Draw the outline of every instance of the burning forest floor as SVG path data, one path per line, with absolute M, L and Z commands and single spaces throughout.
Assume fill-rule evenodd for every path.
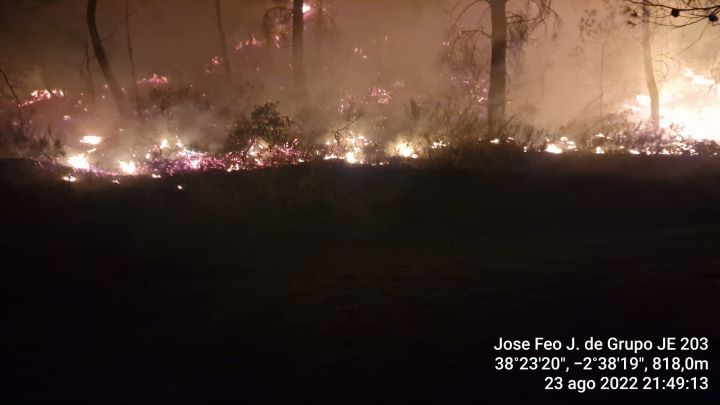
M 500 375 L 493 369 L 491 347 L 499 337 L 612 337 L 708 336 L 713 343 L 720 338 L 720 252 L 716 249 L 720 242 L 720 164 L 715 160 L 667 157 L 547 156 L 514 169 L 422 169 L 401 165 L 352 167 L 333 161 L 239 173 L 201 173 L 157 179 L 132 177 L 118 185 L 104 180 L 67 183 L 55 176 L 16 176 L 33 166 L 21 161 L 2 162 L 3 253 L 0 294 L 3 300 L 0 399 L 5 403 L 69 400 L 75 403 L 215 403 L 224 401 L 278 403 L 314 402 L 355 403 L 477 403 L 515 399 L 560 402 L 611 398 L 607 392 L 565 396 L 544 391 L 542 378 L 535 374 Z M 663 393 L 658 402 L 710 403 L 714 391 L 692 394 Z M 641 392 L 625 400 L 655 399 L 651 393 Z M 720 360 L 713 346 L 710 363 Z

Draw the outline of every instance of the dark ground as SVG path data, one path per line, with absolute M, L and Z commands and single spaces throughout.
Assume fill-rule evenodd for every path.
M 718 403 L 720 326 L 720 171 L 718 162 L 690 163 L 673 159 L 589 159 L 577 162 L 559 158 L 513 170 L 421 170 L 404 167 L 356 168 L 328 165 L 296 167 L 241 174 L 209 174 L 160 180 L 128 179 L 118 186 L 103 180 L 69 183 L 32 177 L 15 167 L 17 162 L 3 162 L 1 180 L 2 235 L 0 403 L 172 404 L 177 403 L 544 403 L 631 402 Z M 499 336 L 530 339 L 536 336 L 651 338 L 666 336 L 710 336 L 711 352 L 696 357 L 710 358 L 710 390 L 701 394 L 688 392 L 558 393 L 543 391 L 545 373 L 495 372 L 491 348 Z

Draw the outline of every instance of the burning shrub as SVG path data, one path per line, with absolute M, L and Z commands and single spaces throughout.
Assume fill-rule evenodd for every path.
M 572 122 L 562 130 L 571 138 L 576 140 L 574 151 L 600 154 L 611 153 L 624 153 L 648 155 L 666 155 L 715 156 L 717 149 L 717 144 L 712 141 L 700 141 L 681 136 L 682 128 L 677 126 L 671 126 L 664 128 L 653 128 L 651 124 L 646 122 L 637 122 L 632 119 L 629 112 L 604 115 L 603 117 Z
M 279 113 L 277 109 L 278 103 L 269 102 L 262 105 L 256 106 L 249 117 L 245 116 L 240 117 L 236 122 L 226 141 L 225 148 L 227 151 L 240 153 L 244 161 L 254 148 L 263 148 L 272 149 L 291 142 L 290 130 L 292 122 L 290 118 Z

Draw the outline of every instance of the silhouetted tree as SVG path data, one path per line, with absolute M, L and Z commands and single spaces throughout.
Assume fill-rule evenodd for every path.
M 225 72 L 228 82 L 232 82 L 232 73 L 231 64 L 228 53 L 227 46 L 226 34 L 224 28 L 223 21 L 221 4 L 221 0 L 215 0 L 216 17 L 217 27 L 218 31 L 221 51 L 221 55 Z
M 11 93 L 17 104 L 19 107 L 21 104 L 21 102 L 10 80 L 4 70 L 0 67 L 0 75 L 2 76 L 5 83 Z
M 304 4 L 303 0 L 293 0 L 293 27 L 292 58 L 293 72 L 294 94 L 296 104 L 301 103 L 306 95 L 306 84 L 304 60 Z
M 91 63 L 90 48 L 89 39 L 86 35 L 83 39 L 83 64 L 82 75 L 85 80 L 86 86 L 86 91 L 90 97 L 91 103 L 94 107 L 96 103 L 96 99 L 95 88 L 93 78 L 93 73 L 91 67 Z
M 608 47 L 611 43 L 611 39 L 619 32 L 622 27 L 627 25 L 622 14 L 622 10 L 617 3 L 611 3 L 611 0 L 604 0 L 601 9 L 591 9 L 585 10 L 585 15 L 581 18 L 579 26 L 580 37 L 584 44 L 592 44 L 599 47 L 599 115 L 601 120 L 604 117 L 606 72 L 606 64 Z
M 649 16 L 649 9 L 644 5 L 643 10 L 642 36 L 643 62 L 646 82 L 651 102 L 651 111 L 650 120 L 654 130 L 657 131 L 659 128 L 660 114 L 660 99 L 658 87 L 656 79 L 653 60 L 650 24 L 648 20 Z
M 477 28 L 460 30 L 457 36 L 471 36 L 489 39 L 491 48 L 490 69 L 490 80 L 488 92 L 488 109 L 487 113 L 489 125 L 494 125 L 506 119 L 507 78 L 507 55 L 510 48 L 518 49 L 529 39 L 532 34 L 542 28 L 546 27 L 549 22 L 559 22 L 559 17 L 552 8 L 552 0 L 472 0 L 467 2 L 458 15 L 456 25 L 471 10 L 483 5 L 489 6 L 491 29 L 490 33 L 485 32 L 483 28 L 483 22 L 486 17 L 486 9 L 480 11 L 480 20 Z
M 653 66 L 651 24 L 682 27 L 706 21 L 714 24 L 718 22 L 718 13 L 720 13 L 720 0 L 626 0 L 631 17 L 630 22 L 634 24 L 642 24 L 642 35 L 643 57 L 645 76 L 651 102 L 651 120 L 653 127 L 658 130 L 660 117 L 660 97 Z
M 507 37 L 506 0 L 490 0 L 492 24 L 491 43 L 491 62 L 489 93 L 488 98 L 489 103 L 488 110 L 488 116 L 490 124 L 503 120 L 505 116 L 506 96 L 507 66 L 506 60 L 507 48 Z
M 138 89 L 136 69 L 132 41 L 130 21 L 130 15 L 129 4 L 130 0 L 125 0 L 125 15 L 126 33 L 126 37 L 132 82 L 130 87 L 136 104 L 136 109 L 139 117 L 141 113 L 141 109 L 139 93 Z
M 97 0 L 88 0 L 86 16 L 88 27 L 96 58 L 101 69 L 104 77 L 119 110 L 121 114 L 125 114 L 124 96 L 111 67 L 103 46 L 97 26 L 96 20 Z

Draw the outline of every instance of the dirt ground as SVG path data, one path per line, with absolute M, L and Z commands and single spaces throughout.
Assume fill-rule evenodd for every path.
M 534 162 L 520 169 L 468 171 L 403 167 L 354 168 L 330 164 L 301 166 L 239 174 L 212 173 L 160 179 L 121 179 L 119 186 L 106 179 L 84 179 L 72 184 L 29 174 L 6 161 L 1 168 L 2 248 L 0 339 L 0 401 L 7 404 L 34 403 L 154 404 L 201 403 L 598 403 L 717 403 L 718 387 L 702 392 L 555 393 L 544 390 L 543 374 L 496 372 L 491 348 L 499 337 L 523 338 L 708 336 L 712 347 L 706 355 L 716 376 L 720 350 L 720 171 L 712 164 L 649 159 Z

